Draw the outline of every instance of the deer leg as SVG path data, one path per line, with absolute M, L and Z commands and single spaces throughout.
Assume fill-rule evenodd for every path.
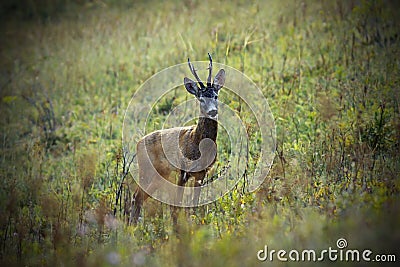
M 196 181 L 195 184 L 193 200 L 194 206 L 197 206 L 199 201 L 199 199 L 201 188 L 200 189 L 201 183 L 198 183 L 198 181 Z
M 130 224 L 134 223 L 135 225 L 137 223 L 144 200 L 148 197 L 146 193 L 138 186 L 133 196 L 131 204 L 131 210 L 130 214 L 129 223 Z
M 194 206 L 197 206 L 199 202 L 199 198 L 202 184 L 203 181 L 206 173 L 204 172 L 199 172 L 195 174 L 194 175 L 195 179 L 194 190 L 193 202 Z
M 146 185 L 142 184 L 138 186 L 136 190 L 132 199 L 131 207 L 131 211 L 129 221 L 129 223 L 134 223 L 136 224 L 140 215 L 140 213 L 142 206 L 144 202 L 149 196 L 149 194 L 152 194 L 159 186 L 159 184 L 154 179 L 149 181 L 152 181 Z M 142 187 L 146 187 L 146 193 L 142 188 Z
M 183 170 L 181 170 L 178 182 L 177 184 L 178 186 L 176 195 L 175 204 L 179 205 L 183 202 L 182 201 L 184 190 L 184 188 L 183 187 L 189 178 L 189 174 Z M 172 209 L 172 213 L 173 225 L 175 226 L 177 225 L 177 221 L 178 213 L 180 207 L 176 206 L 175 205 Z
M 189 178 L 189 174 L 183 170 L 181 170 L 179 179 L 177 185 L 179 186 L 177 190 L 176 198 L 175 203 L 179 205 L 180 204 L 182 203 L 183 194 L 184 190 L 183 186 L 184 186 Z

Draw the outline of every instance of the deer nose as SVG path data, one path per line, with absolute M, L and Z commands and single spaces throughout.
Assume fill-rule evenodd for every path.
M 207 114 L 212 117 L 215 117 L 217 114 L 217 110 L 212 110 L 207 113 Z

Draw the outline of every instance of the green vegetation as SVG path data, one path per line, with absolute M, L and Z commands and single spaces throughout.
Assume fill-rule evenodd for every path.
M 272 249 L 325 249 L 336 246 L 336 239 L 346 237 L 350 248 L 370 249 L 375 253 L 397 254 L 400 237 L 400 180 L 400 99 L 399 6 L 389 1 L 236 1 L 230 4 L 220 1 L 174 1 L 165 3 L 126 1 L 75 1 L 6 1 L 1 5 L 0 48 L 0 266 L 133 266 L 230 266 L 259 265 L 256 255 L 266 245 Z M 275 118 L 277 134 L 277 149 L 274 164 L 262 188 L 249 194 L 243 184 L 213 204 L 194 210 L 182 210 L 179 217 L 180 229 L 175 234 L 168 207 L 150 199 L 144 206 L 144 220 L 136 226 L 127 226 L 125 214 L 136 184 L 127 172 L 126 155 L 123 151 L 121 141 L 123 114 L 133 93 L 150 76 L 166 67 L 184 62 L 189 55 L 194 60 L 205 60 L 209 50 L 215 60 L 241 70 L 255 82 L 268 100 Z M 166 99 L 161 101 L 153 117 L 155 127 L 164 120 L 175 99 Z M 241 101 L 227 97 L 230 106 L 246 117 L 246 110 L 241 111 Z M 227 155 L 222 153 L 217 164 L 221 168 L 212 175 L 223 173 Z M 120 198 L 116 206 L 116 193 L 124 176 Z M 223 131 L 218 140 L 219 144 L 228 144 Z M 254 125 L 248 119 L 248 132 L 252 133 Z M 250 146 L 257 147 L 256 140 Z

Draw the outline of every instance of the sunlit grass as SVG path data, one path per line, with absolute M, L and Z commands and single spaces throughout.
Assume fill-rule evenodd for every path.
M 399 25 L 395 4 L 384 1 L 363 1 L 355 3 L 340 1 L 263 1 L 227 3 L 216 1 L 150 2 L 76 1 L 66 4 L 61 1 L 29 12 L 17 5 L 15 16 L 4 17 L 0 30 L 0 126 L 1 167 L 0 206 L 0 260 L 7 265 L 89 265 L 93 266 L 126 265 L 238 266 L 259 264 L 255 253 L 266 245 L 275 249 L 325 249 L 336 244 L 338 238 L 345 237 L 352 248 L 369 248 L 378 253 L 397 253 L 399 213 L 399 142 L 400 138 L 399 109 Z M 150 199 L 145 205 L 142 222 L 135 226 L 127 226 L 125 216 L 135 184 L 131 176 L 127 175 L 122 186 L 122 198 L 115 207 L 115 199 L 119 184 L 125 173 L 121 140 L 124 111 L 136 89 L 152 75 L 166 67 L 187 61 L 187 56 L 194 60 L 206 60 L 207 52 L 211 52 L 214 60 L 241 70 L 255 82 L 268 100 L 275 118 L 277 137 L 276 157 L 270 173 L 259 191 L 248 194 L 242 184 L 213 204 L 194 210 L 181 210 L 179 234 L 173 230 L 168 207 Z M 238 99 L 230 99 L 229 105 L 245 118 L 250 116 Z M 172 103 L 162 102 L 161 107 L 167 112 Z M 226 155 L 221 155 L 220 167 L 224 167 Z M 222 132 L 217 142 L 227 143 Z M 165 117 L 161 111 L 156 120 L 164 121 Z

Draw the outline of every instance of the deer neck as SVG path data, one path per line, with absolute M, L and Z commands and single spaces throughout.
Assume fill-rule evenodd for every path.
M 200 117 L 195 130 L 194 134 L 196 142 L 196 143 L 200 143 L 201 139 L 207 138 L 211 139 L 215 142 L 216 141 L 218 126 L 218 122 L 215 120 L 205 117 Z

